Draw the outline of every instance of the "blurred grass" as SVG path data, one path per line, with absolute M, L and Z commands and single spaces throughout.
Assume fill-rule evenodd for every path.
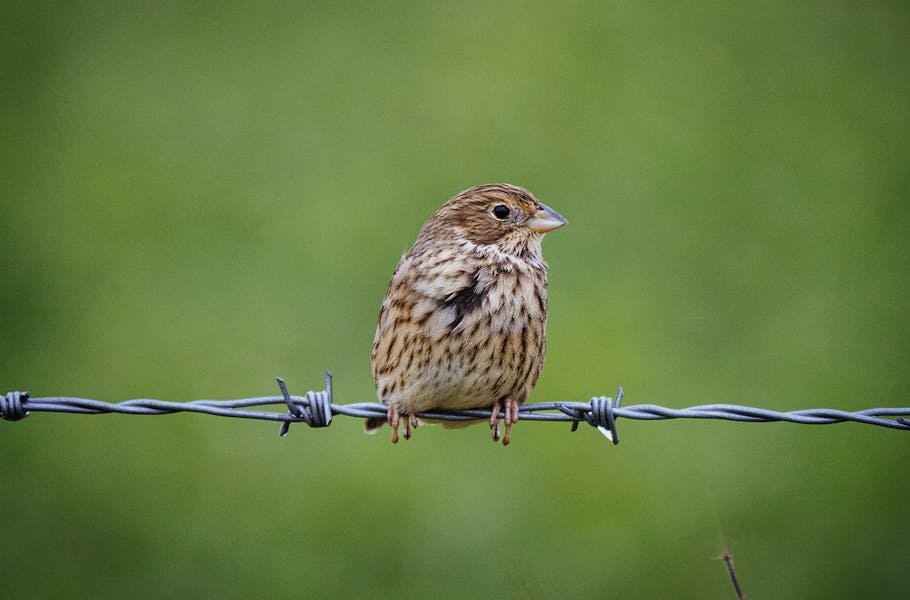
M 341 403 L 373 399 L 367 359 L 376 313 L 393 267 L 426 217 L 451 195 L 478 182 L 505 181 L 525 185 L 571 221 L 544 242 L 551 269 L 550 356 L 532 400 L 580 400 L 625 386 L 628 403 L 691 404 L 729 402 L 778 408 L 907 406 L 910 270 L 908 9 L 901 3 L 600 3 L 525 4 L 353 3 L 253 6 L 236 3 L 9 3 L 0 8 L 0 218 L 6 229 L 0 241 L 0 388 L 115 400 L 225 398 L 273 393 L 272 377 L 282 374 L 296 394 L 320 385 L 322 368 L 333 369 Z M 513 596 L 733 597 L 719 557 L 726 539 L 749 597 L 899 597 L 908 558 L 906 435 L 854 425 L 823 427 L 682 422 L 620 424 L 624 444 L 611 448 L 595 433 L 550 425 L 519 425 L 512 448 L 494 448 L 482 426 L 451 433 L 428 427 L 401 448 L 361 434 L 358 423 L 344 418 L 322 432 L 298 427 L 279 441 L 276 426 L 185 415 L 154 418 L 35 415 L 18 424 L 0 424 L 3 591 L 11 597 L 116 597 L 209 596 Z

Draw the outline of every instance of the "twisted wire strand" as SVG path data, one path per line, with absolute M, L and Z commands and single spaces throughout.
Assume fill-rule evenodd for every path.
M 116 403 L 73 397 L 51 397 L 33 398 L 26 392 L 12 392 L 0 397 L 0 418 L 11 421 L 21 420 L 31 412 L 49 412 L 87 414 L 115 413 L 141 415 L 156 415 L 190 412 L 228 417 L 276 421 L 281 421 L 280 435 L 285 436 L 291 423 L 305 423 L 311 427 L 328 427 L 335 415 L 362 418 L 386 418 L 388 407 L 379 403 L 334 404 L 332 400 L 332 375 L 326 371 L 324 391 L 309 391 L 303 396 L 291 396 L 283 379 L 277 378 L 281 395 L 227 400 L 199 400 L 184 402 L 174 402 L 151 399 L 137 399 Z M 910 430 L 910 408 L 872 408 L 853 412 L 826 408 L 805 409 L 785 412 L 728 404 L 710 404 L 677 409 L 647 404 L 621 407 L 623 391 L 620 387 L 615 398 L 595 397 L 589 402 L 559 402 L 525 403 L 518 408 L 522 420 L 533 421 L 570 422 L 574 432 L 582 421 L 599 430 L 615 444 L 619 443 L 615 420 L 622 418 L 640 420 L 693 419 L 714 419 L 745 422 L 772 422 L 777 421 L 814 425 L 854 422 L 902 430 Z M 437 410 L 418 413 L 418 418 L 448 421 L 465 421 L 489 419 L 492 413 L 488 408 L 463 410 Z M 248 409 L 283 404 L 289 412 L 277 412 Z

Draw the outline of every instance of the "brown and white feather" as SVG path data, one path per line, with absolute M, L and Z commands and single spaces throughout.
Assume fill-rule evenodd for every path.
M 399 261 L 380 311 L 370 362 L 378 395 L 383 404 L 396 407 L 402 415 L 442 408 L 449 409 L 486 408 L 507 396 L 520 403 L 525 401 L 539 378 L 546 353 L 545 331 L 547 316 L 547 264 L 543 259 L 541 245 L 543 233 L 527 226 L 543 207 L 526 189 L 502 183 L 473 187 L 450 199 L 424 224 L 412 248 Z M 490 211 L 499 204 L 510 208 L 510 218 L 499 221 Z

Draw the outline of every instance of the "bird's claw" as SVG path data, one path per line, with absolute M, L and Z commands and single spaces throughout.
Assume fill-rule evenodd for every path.
M 512 423 L 519 421 L 519 404 L 510 397 L 506 397 L 503 401 L 498 400 L 493 404 L 490 421 L 490 427 L 493 431 L 492 435 L 494 443 L 500 441 L 499 413 L 502 409 L 504 413 L 504 421 L 505 423 L 504 432 L 501 439 L 504 446 L 510 444 L 510 434 Z
M 392 429 L 392 435 L 391 440 L 393 444 L 397 444 L 399 439 L 399 426 L 402 421 L 400 412 L 396 406 L 389 406 L 387 421 Z M 416 414 L 405 414 L 403 422 L 404 424 L 404 429 L 402 436 L 405 440 L 410 439 L 412 428 L 416 429 L 418 425 L 418 420 Z
M 398 431 L 400 419 L 400 415 L 396 406 L 389 406 L 387 419 L 392 431 L 391 441 L 394 445 L 398 443 L 399 436 Z
M 406 439 L 410 439 L 411 435 L 411 430 L 418 428 L 418 420 L 416 414 L 407 414 L 404 423 L 404 428 L 403 437 Z

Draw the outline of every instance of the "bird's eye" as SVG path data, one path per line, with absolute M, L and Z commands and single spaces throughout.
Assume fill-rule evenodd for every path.
M 510 210 L 507 206 L 503 205 L 498 205 L 494 207 L 492 212 L 495 217 L 500 220 L 506 219 L 510 215 Z

